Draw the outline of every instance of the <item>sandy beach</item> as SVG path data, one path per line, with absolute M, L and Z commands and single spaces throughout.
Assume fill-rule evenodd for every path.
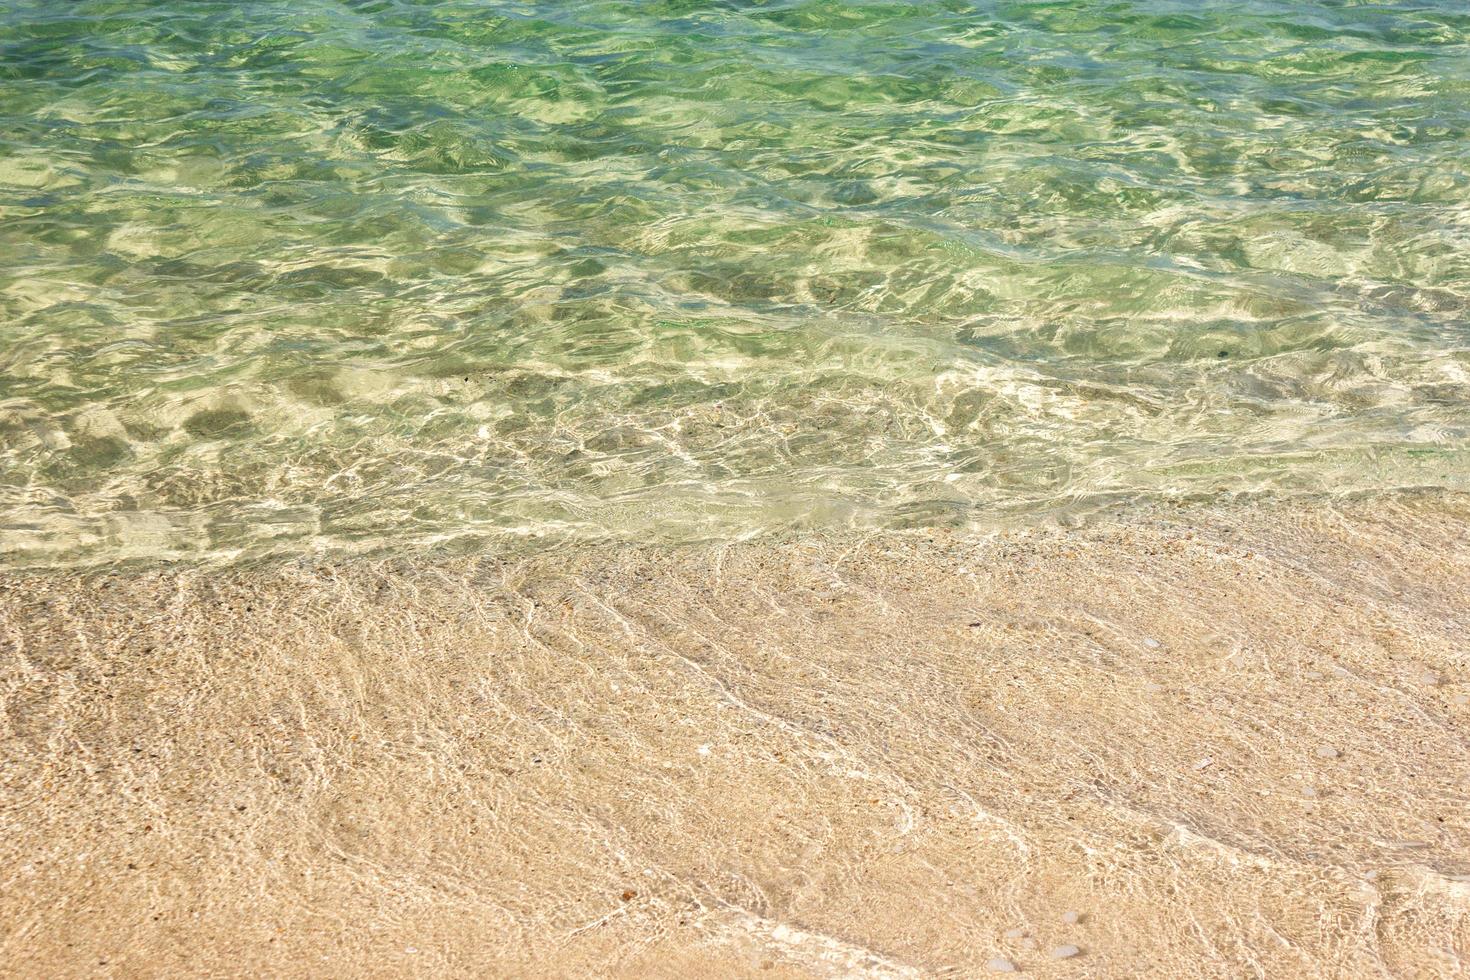
M 1152 508 L 1084 527 L 779 537 L 714 548 L 573 549 L 495 560 L 417 558 L 78 574 L 6 572 L 1 593 L 0 974 L 7 976 L 974 976 L 1009 967 L 1038 976 L 1462 976 L 1470 950 L 1470 703 L 1470 499 L 1431 493 L 1391 499 Z
M 0 980 L 774 978 L 1470 978 L 1470 2 L 720 0 L 0 0 Z

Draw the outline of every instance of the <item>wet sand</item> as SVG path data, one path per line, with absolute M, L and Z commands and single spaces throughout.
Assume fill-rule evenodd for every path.
M 135 570 L 103 574 L 7 573 L 0 582 L 0 975 L 974 976 L 1009 963 L 1034 976 L 1450 976 L 1464 972 L 1470 952 L 1470 499 L 1432 495 L 1373 501 L 1200 506 L 1137 512 L 1081 529 L 794 536 L 717 548 L 582 549 L 500 560 L 293 561 L 232 570 Z

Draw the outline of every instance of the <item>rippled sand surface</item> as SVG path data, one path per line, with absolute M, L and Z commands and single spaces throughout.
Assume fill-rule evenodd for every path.
M 970 977 L 1007 968 L 1053 977 L 1458 976 L 1470 971 L 1470 454 L 1470 17 L 1462 1 L 1085 0 L 5 0 L 0 3 L 0 976 L 746 976 Z
M 1039 976 L 1461 976 L 1470 953 L 1470 675 L 1470 501 L 1430 495 L 1355 502 L 1141 510 L 1082 529 L 847 533 L 718 546 L 585 549 L 504 560 L 273 561 L 254 567 L 9 574 L 0 581 L 0 682 L 6 695 L 0 775 L 0 974 L 16 975 L 976 976 L 1004 961 Z
M 932 525 L 1098 506 L 1121 497 L 1450 486 L 1466 490 L 1470 392 L 1470 20 L 1462 3 L 1148 2 L 661 2 L 9 0 L 0 9 L 0 541 L 6 561 L 56 565 L 143 558 L 377 551 L 410 542 L 473 550 L 525 540 L 724 540 L 775 529 Z

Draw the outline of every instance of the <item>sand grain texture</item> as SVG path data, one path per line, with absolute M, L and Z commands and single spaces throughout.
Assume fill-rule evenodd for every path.
M 1453 976 L 1470 953 L 1470 754 L 1465 741 L 1470 507 L 1462 497 L 1369 504 L 1224 506 L 1151 512 L 1084 529 L 795 537 L 719 548 L 565 551 L 513 560 L 419 560 L 96 573 L 8 573 L 0 597 L 0 975 L 268 975 L 973 976 L 1002 959 L 1036 976 Z

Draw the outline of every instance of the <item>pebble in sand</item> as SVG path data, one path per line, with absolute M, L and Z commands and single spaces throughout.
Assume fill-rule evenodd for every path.
M 1009 973 L 1018 972 L 1018 968 L 1014 962 L 1004 957 L 996 957 L 991 959 L 987 963 L 987 967 L 991 972 Z
M 1051 957 L 1055 959 L 1068 959 L 1079 955 L 1081 952 L 1080 948 L 1074 945 L 1066 944 L 1054 948 L 1051 952 Z

